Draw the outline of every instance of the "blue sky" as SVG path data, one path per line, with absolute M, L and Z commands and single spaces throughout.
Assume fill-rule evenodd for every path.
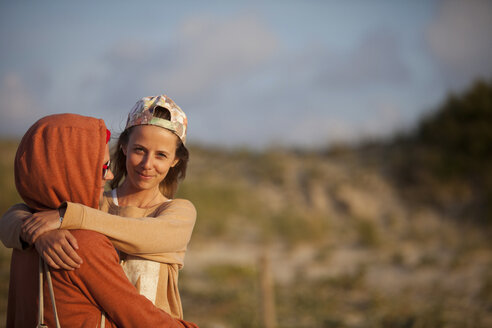
M 410 127 L 425 113 L 439 105 L 449 91 L 461 91 L 475 79 L 492 77 L 492 1 L 236 1 L 184 1 L 180 3 L 161 1 L 0 1 L 0 136 L 21 136 L 38 118 L 52 113 L 71 112 L 103 118 L 114 132 L 122 131 L 128 112 L 140 97 L 167 93 L 187 114 L 189 119 L 188 141 L 203 144 L 260 147 L 276 144 L 316 147 L 340 141 L 350 141 L 389 135 L 396 130 Z

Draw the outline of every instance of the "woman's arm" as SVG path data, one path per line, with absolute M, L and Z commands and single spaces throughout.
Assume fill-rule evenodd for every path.
M 177 199 L 170 202 L 161 211 L 157 217 L 131 218 L 113 215 L 79 204 L 67 202 L 67 208 L 60 229 L 83 229 L 95 231 L 108 236 L 116 248 L 128 254 L 136 255 L 179 252 L 184 251 L 189 243 L 196 218 L 196 209 L 190 201 L 182 199 Z
M 68 270 L 72 270 L 79 267 L 79 264 L 83 262 L 74 250 L 78 248 L 76 239 L 72 236 L 70 232 L 65 230 L 60 231 L 44 233 L 34 242 L 33 242 L 38 252 L 49 265 L 56 269 L 62 268 Z M 33 217 L 40 217 L 54 211 L 37 212 L 33 214 L 27 205 L 21 203 L 13 206 L 0 218 L 0 238 L 6 247 L 22 250 L 32 245 L 24 240 L 30 240 L 22 230 L 22 225 Z
M 25 220 L 32 215 L 31 209 L 26 205 L 21 203 L 10 207 L 8 211 L 0 218 L 0 239 L 7 248 L 13 248 L 17 249 L 22 250 L 29 246 L 25 241 L 21 239 L 21 227 L 24 221 Z

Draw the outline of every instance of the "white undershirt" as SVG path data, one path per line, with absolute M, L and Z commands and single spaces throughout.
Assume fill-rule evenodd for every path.
M 112 189 L 111 194 L 113 202 L 116 206 L 119 206 L 117 195 L 116 189 Z

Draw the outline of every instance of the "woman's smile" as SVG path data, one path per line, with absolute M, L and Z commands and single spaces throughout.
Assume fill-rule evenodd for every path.
M 145 180 L 149 180 L 155 177 L 155 175 L 142 173 L 143 172 L 136 171 L 140 178 L 144 179 Z

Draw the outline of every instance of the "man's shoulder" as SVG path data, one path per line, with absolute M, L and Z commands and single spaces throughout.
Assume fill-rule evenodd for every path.
M 100 256 L 104 255 L 115 256 L 117 257 L 117 253 L 109 239 L 104 235 L 100 233 L 92 231 L 86 230 L 71 230 L 72 235 L 76 238 L 78 246 L 79 247 L 77 251 L 78 254 L 83 257 L 94 253 Z

